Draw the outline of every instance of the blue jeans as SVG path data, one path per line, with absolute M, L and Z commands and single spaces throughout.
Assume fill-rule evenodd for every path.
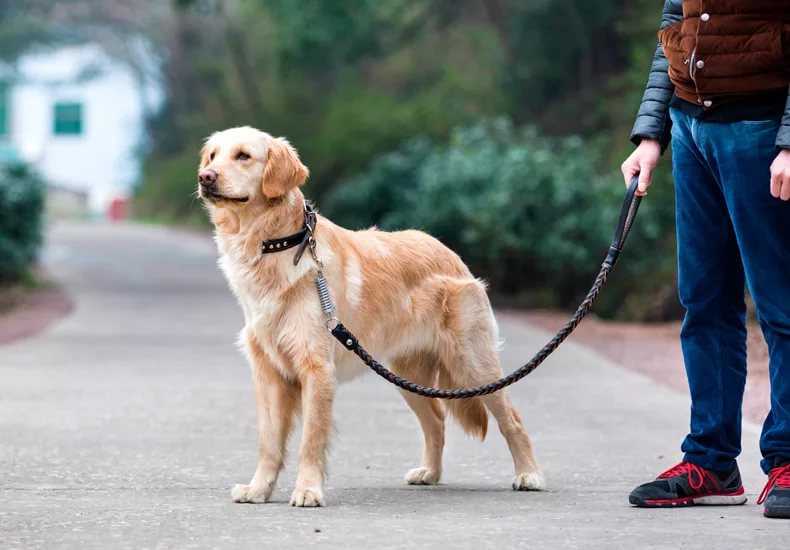
M 686 460 L 708 469 L 723 471 L 732 469 L 741 449 L 741 412 L 746 373 L 746 338 L 744 288 L 748 284 L 770 355 L 771 410 L 764 424 L 760 444 L 763 458 L 761 465 L 764 471 L 790 461 L 790 204 L 771 197 L 769 168 L 778 153 L 774 144 L 780 120 L 719 123 L 700 121 L 672 108 L 672 144 L 676 200 L 679 296 L 686 312 L 681 331 L 681 342 L 692 401 L 690 431 L 682 445 Z

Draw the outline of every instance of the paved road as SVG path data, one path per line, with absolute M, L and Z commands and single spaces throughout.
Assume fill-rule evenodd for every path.
M 293 509 L 286 504 L 295 477 L 292 460 L 270 505 L 233 505 L 228 491 L 234 483 L 247 482 L 256 464 L 253 398 L 248 369 L 233 343 L 242 318 L 216 268 L 214 248 L 208 239 L 149 227 L 64 225 L 52 231 L 46 262 L 77 300 L 74 314 L 40 336 L 0 348 L 0 548 L 279 548 L 319 543 L 330 548 L 745 548 L 787 548 L 790 523 L 763 519 L 757 506 L 658 511 L 636 510 L 626 504 L 629 488 L 674 462 L 687 419 L 687 399 L 634 374 L 619 369 L 588 350 L 568 344 L 513 391 L 515 401 L 524 414 L 551 489 L 542 493 L 515 493 L 510 490 L 511 466 L 507 451 L 495 428 L 484 445 L 468 439 L 454 427 L 449 432 L 443 484 L 437 487 L 407 487 L 400 481 L 406 470 L 416 465 L 421 442 L 415 419 L 392 388 L 369 375 L 340 388 L 336 410 L 336 435 L 332 452 L 327 509 Z M 504 313 L 499 317 L 506 342 L 505 365 L 516 366 L 547 337 Z M 756 466 L 756 428 L 746 426 L 742 467 L 752 503 L 764 480 Z

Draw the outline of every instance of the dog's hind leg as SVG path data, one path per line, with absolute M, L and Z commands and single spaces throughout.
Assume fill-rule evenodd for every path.
M 439 482 L 442 471 L 442 457 L 444 444 L 445 426 L 445 408 L 442 402 L 434 399 L 429 399 L 401 390 L 404 399 L 417 417 L 423 432 L 424 442 L 421 466 L 408 471 L 405 476 L 405 481 L 411 485 L 432 485 Z M 397 373 L 422 385 L 433 385 L 437 382 L 438 366 L 437 358 L 428 354 L 417 353 L 394 361 L 393 367 Z
M 282 469 L 287 442 L 292 426 L 293 419 L 299 404 L 298 387 L 284 379 L 254 338 L 247 333 L 244 343 L 251 365 L 257 408 L 259 439 L 258 447 L 259 453 L 257 468 L 253 477 L 248 485 L 237 485 L 233 487 L 232 497 L 235 502 L 248 503 L 260 503 L 268 501 L 274 489 L 279 473 Z
M 500 431 L 506 440 L 514 462 L 515 476 L 512 484 L 513 490 L 541 490 L 545 488 L 545 480 L 534 456 L 532 445 L 519 413 L 512 404 L 505 390 L 501 391 L 483 398 L 485 405 L 495 418 L 498 424 Z
M 475 281 L 463 283 L 448 281 L 444 303 L 445 325 L 442 354 L 443 364 L 442 378 L 447 378 L 453 386 L 474 386 L 489 383 L 501 377 L 502 373 L 497 350 L 497 326 L 484 287 Z M 518 412 L 512 404 L 505 390 L 480 398 L 485 407 L 496 420 L 500 431 L 506 440 L 514 462 L 515 476 L 512 486 L 516 490 L 539 490 L 544 488 L 544 479 L 533 453 L 532 444 Z M 468 400 L 473 403 L 476 399 L 452 401 L 453 406 L 463 406 Z

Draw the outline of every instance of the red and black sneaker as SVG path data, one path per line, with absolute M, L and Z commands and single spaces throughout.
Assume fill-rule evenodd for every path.
M 764 516 L 774 518 L 786 518 L 790 519 L 790 462 L 781 466 L 772 469 L 769 474 L 768 482 L 757 500 L 757 504 L 764 504 Z
M 721 474 L 708 470 L 688 462 L 682 462 L 660 474 L 656 480 L 639 486 L 629 495 L 629 502 L 634 506 L 655 508 L 670 507 L 681 507 L 699 505 L 741 505 L 747 501 L 737 465 L 732 472 Z

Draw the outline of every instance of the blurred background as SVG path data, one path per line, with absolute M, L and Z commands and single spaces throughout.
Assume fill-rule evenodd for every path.
M 498 305 L 563 309 L 573 307 L 588 287 L 608 244 L 623 190 L 618 167 L 631 148 L 628 137 L 654 48 L 662 1 L 653 0 L 28 0 L 0 1 L 0 278 L 5 286 L 35 279 L 34 265 L 42 239 L 44 220 L 71 217 L 190 226 L 209 232 L 206 216 L 193 195 L 198 149 L 210 132 L 236 125 L 252 125 L 291 139 L 313 174 L 305 190 L 327 216 L 347 227 L 422 228 L 460 253 L 478 275 L 488 280 Z M 641 321 L 675 319 L 673 208 L 667 161 L 640 216 L 628 252 L 596 310 L 602 316 Z

